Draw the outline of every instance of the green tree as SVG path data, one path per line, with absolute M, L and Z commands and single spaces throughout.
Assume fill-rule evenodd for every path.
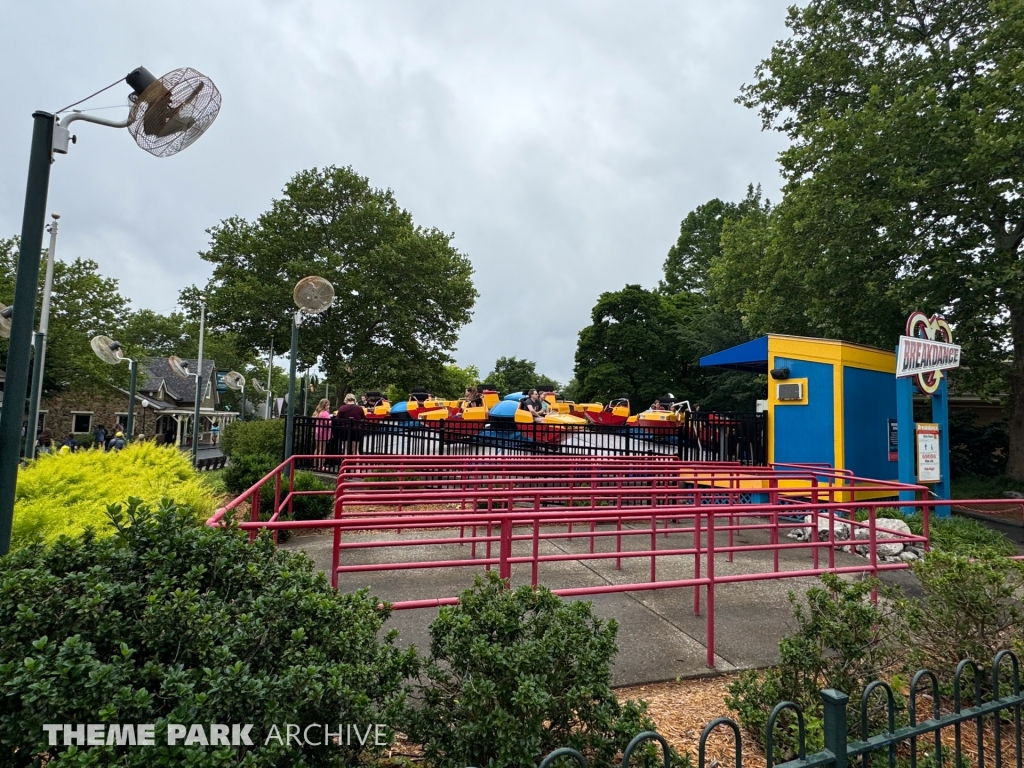
M 496 360 L 493 370 L 486 376 L 486 382 L 494 384 L 498 391 L 505 394 L 536 388 L 554 392 L 561 388 L 558 382 L 536 371 L 536 362 L 512 357 L 501 357 Z
M 760 188 L 750 185 L 744 200 L 739 203 L 725 202 L 716 198 L 695 208 L 681 221 L 679 238 L 669 251 L 663 267 L 664 275 L 658 289 L 667 294 L 684 293 L 708 293 L 710 286 L 710 273 L 713 265 L 722 255 L 722 232 L 727 222 L 742 218 L 752 210 L 758 210 L 762 207 Z
M 433 392 L 437 395 L 446 399 L 456 399 L 462 396 L 468 387 L 476 386 L 480 380 L 479 370 L 475 366 L 460 367 L 454 364 L 448 364 L 443 367 L 441 375 L 433 384 Z
M 443 365 L 451 361 L 446 352 L 454 346 L 459 328 L 469 320 L 476 297 L 469 259 L 451 246 L 452 235 L 414 225 L 411 214 L 398 206 L 391 191 L 375 189 L 349 167 L 305 170 L 295 175 L 269 210 L 251 222 L 236 216 L 210 228 L 210 248 L 200 255 L 215 267 L 206 290 L 212 323 L 218 330 L 235 332 L 239 344 L 263 349 L 272 341 L 277 354 L 288 350 L 291 319 L 295 311 L 291 293 L 296 282 L 307 275 L 320 275 L 333 283 L 337 297 L 329 310 L 304 322 L 300 339 L 300 366 L 318 363 L 331 380 L 349 387 L 378 387 L 390 382 L 405 388 L 437 377 Z
M 111 366 L 100 361 L 91 350 L 90 339 L 99 334 L 117 337 L 128 313 L 129 302 L 118 292 L 118 281 L 99 275 L 97 263 L 89 260 L 76 259 L 71 262 L 55 261 L 47 344 L 46 363 L 43 384 L 44 393 L 52 393 L 71 387 L 90 389 L 113 384 L 126 386 L 128 379 L 126 366 Z M 13 298 L 17 259 L 18 238 L 0 241 L 0 302 L 10 303 Z M 6 367 L 8 340 L 0 340 L 0 365 Z M 35 327 L 38 327 L 41 301 L 37 301 Z M 46 270 L 40 269 L 40 294 Z
M 779 157 L 787 184 L 773 240 L 775 252 L 804 276 L 803 289 L 791 291 L 791 303 L 810 299 L 806 313 L 811 327 L 828 335 L 850 334 L 855 341 L 894 341 L 908 309 L 943 310 L 954 324 L 971 370 L 962 372 L 968 385 L 981 392 L 999 384 L 1004 373 L 1011 392 L 1009 475 L 1024 480 L 1024 288 L 1021 246 L 1024 236 L 1024 54 L 1024 7 L 1013 0 L 939 0 L 925 4 L 911 0 L 819 0 L 791 10 L 786 22 L 791 36 L 777 43 L 756 71 L 756 81 L 743 89 L 740 102 L 760 111 L 765 128 L 781 131 L 793 141 Z
M 580 331 L 575 360 L 575 378 L 577 382 L 577 395 L 580 399 L 606 401 L 628 392 L 634 405 L 642 407 L 670 391 L 681 398 L 690 395 L 684 385 L 689 356 L 675 333 L 682 316 L 678 304 L 700 301 L 692 293 L 670 298 L 636 285 L 628 285 L 620 291 L 602 293 L 592 311 L 592 324 Z

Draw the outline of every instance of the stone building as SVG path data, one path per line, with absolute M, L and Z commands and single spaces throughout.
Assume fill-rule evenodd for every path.
M 135 407 L 135 432 L 149 438 L 162 433 L 177 445 L 190 445 L 195 401 L 195 378 L 180 378 L 170 370 L 167 360 L 163 358 L 150 358 L 140 362 Z M 86 434 L 102 424 L 108 431 L 117 426 L 124 430 L 127 424 L 128 391 L 112 386 L 105 390 L 86 392 L 70 389 L 42 398 L 40 410 L 40 430 L 48 427 L 56 437 L 63 437 L 69 433 Z M 212 428 L 215 424 L 222 428 L 237 418 L 237 413 L 219 410 L 220 400 L 217 389 L 215 361 L 205 360 L 203 366 L 204 395 L 200 405 L 200 445 L 213 442 Z M 197 360 L 189 360 L 191 369 L 196 369 Z

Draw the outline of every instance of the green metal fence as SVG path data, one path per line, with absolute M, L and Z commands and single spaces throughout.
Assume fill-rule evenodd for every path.
M 887 682 L 874 681 L 864 689 L 858 709 L 860 739 L 849 741 L 849 695 L 833 689 L 822 690 L 824 750 L 807 755 L 805 717 L 800 705 L 789 701 L 779 703 L 770 714 L 764 740 L 767 768 L 847 768 L 859 758 L 863 768 L 868 768 L 878 756 L 886 757 L 890 768 L 897 766 L 939 768 L 963 768 L 967 766 L 1001 768 L 1004 764 L 1004 738 L 1012 727 L 1012 758 L 1017 768 L 1022 768 L 1021 729 L 1021 709 L 1024 699 L 1021 694 L 1018 656 L 1009 651 L 1002 651 L 993 658 L 990 680 L 986 681 L 981 666 L 972 660 L 963 660 L 956 668 L 945 714 L 940 680 L 931 670 L 921 670 L 912 677 L 906 711 L 909 725 L 897 728 L 897 697 Z M 697 768 L 707 768 L 707 742 L 712 733 L 721 727 L 734 733 L 734 761 L 736 768 L 743 768 L 742 730 L 732 718 L 722 717 L 712 721 L 703 729 L 698 746 Z M 797 727 L 797 756 L 782 763 L 775 762 L 777 728 L 784 727 L 778 720 L 785 712 L 793 712 Z M 657 733 L 648 732 L 637 735 L 623 751 L 622 767 L 628 768 L 638 747 L 650 740 L 661 744 L 664 768 L 670 766 L 667 740 Z M 572 748 L 562 748 L 546 756 L 539 766 L 566 765 L 565 758 L 573 759 L 579 768 L 589 768 L 584 756 Z M 876 697 L 884 697 L 887 725 L 881 733 L 870 733 L 869 706 Z M 961 725 L 973 721 L 976 730 L 975 759 L 968 761 L 963 752 Z M 986 721 L 992 726 L 993 747 L 991 755 L 987 754 L 983 731 Z M 963 706 L 962 691 L 972 691 L 973 705 Z M 931 701 L 922 710 L 918 698 L 923 694 Z M 1012 676 L 1007 680 L 1004 675 L 1007 665 Z M 964 684 L 964 673 L 969 673 L 968 688 Z M 952 730 L 952 749 L 947 739 Z M 989 701 L 982 701 L 987 690 Z

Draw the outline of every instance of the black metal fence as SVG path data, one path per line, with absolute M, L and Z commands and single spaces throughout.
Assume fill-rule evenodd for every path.
M 296 416 L 293 437 L 293 452 L 297 455 L 338 456 L 357 452 L 363 454 L 462 455 L 500 454 L 615 455 L 669 455 L 692 461 L 736 461 L 748 465 L 765 465 L 767 461 L 767 435 L 765 413 L 692 414 L 686 424 L 661 427 L 525 424 L 496 421 L 465 421 L 457 419 L 430 422 L 413 420 L 330 420 Z M 304 468 L 314 465 L 327 471 L 337 471 L 339 459 L 320 461 L 304 460 L 299 463 Z
M 821 690 L 824 749 L 807 755 L 807 725 L 802 707 L 791 701 L 780 702 L 769 716 L 764 741 L 767 768 L 845 768 L 859 760 L 863 768 L 870 766 L 948 768 L 1000 768 L 1009 764 L 1022 768 L 1021 710 L 1024 700 L 1020 688 L 1019 660 L 1011 651 L 1002 651 L 993 659 L 990 679 L 985 679 L 981 665 L 971 660 L 962 661 L 956 668 L 951 690 L 940 685 L 937 675 L 927 669 L 917 672 L 911 680 L 905 712 L 897 713 L 896 694 L 887 682 L 876 681 L 866 686 L 855 712 L 851 713 L 848 694 L 832 689 Z M 698 743 L 697 768 L 708 768 L 708 738 L 720 727 L 732 732 L 734 740 L 732 761 L 716 759 L 710 763 L 743 768 L 742 729 L 733 719 L 717 717 L 704 728 Z M 559 748 L 544 758 L 539 767 L 574 765 L 587 768 L 587 758 L 572 748 Z M 667 741 L 657 733 L 648 732 L 637 735 L 624 750 L 622 766 L 628 768 L 638 747 L 648 741 L 660 742 L 668 768 Z M 796 720 L 796 754 L 784 755 L 785 762 L 777 762 L 776 735 L 792 727 L 792 717 L 781 718 L 791 714 Z M 882 732 L 872 733 L 869 711 L 880 699 L 885 706 Z M 961 725 L 973 724 L 970 745 L 965 745 Z M 971 706 L 963 706 L 962 693 L 970 690 Z M 898 714 L 907 724 L 897 728 Z M 983 690 L 989 691 L 988 700 L 983 702 Z M 851 730 L 849 716 L 857 717 Z M 1002 676 L 1008 666 L 1011 679 Z M 923 707 L 918 697 L 928 699 Z

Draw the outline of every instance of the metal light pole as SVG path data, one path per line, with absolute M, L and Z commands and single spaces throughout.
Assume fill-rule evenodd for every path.
M 268 353 L 268 371 L 266 391 L 265 419 L 270 419 L 272 411 L 272 398 L 271 383 L 273 363 L 273 343 L 272 341 Z
M 194 466 L 197 464 L 198 450 L 200 411 L 202 396 L 202 383 L 203 349 L 205 322 L 205 299 L 201 299 L 200 304 L 201 308 L 198 354 L 198 362 L 196 376 L 196 387 L 192 447 L 192 462 Z
M 287 414 L 285 430 L 285 460 L 291 457 L 293 452 L 293 434 L 295 410 L 295 392 L 298 337 L 299 327 L 302 321 L 302 314 L 301 310 L 294 314 L 291 331 L 288 398 L 287 403 Z
M 0 556 L 7 554 L 11 536 L 17 475 L 20 459 L 21 434 L 28 383 L 29 354 L 35 309 L 51 160 L 55 119 L 52 114 L 40 111 L 33 114 L 34 121 L 14 299 L 15 311 L 12 316 L 5 386 L 5 406 L 0 411 Z
M 0 410 L 0 557 L 8 552 L 12 525 L 29 370 L 29 352 L 34 321 L 46 204 L 53 154 L 66 154 L 75 139 L 67 128 L 73 121 L 84 121 L 116 128 L 128 128 L 139 147 L 161 158 L 173 155 L 190 145 L 210 127 L 220 110 L 221 96 L 212 81 L 193 69 L 178 69 L 157 79 L 143 67 L 138 67 L 123 79 L 134 91 L 129 117 L 121 121 L 111 121 L 78 112 L 67 115 L 59 125 L 54 114 L 41 111 L 33 113 L 33 129 L 14 298 L 15 311 L 12 315 L 5 387 L 7 407 Z M 96 94 L 119 84 L 119 80 Z M 65 112 L 81 100 L 60 111 Z
M 48 228 L 50 235 L 39 328 L 35 336 L 32 378 L 32 387 L 25 453 L 27 459 L 35 458 L 36 436 L 40 409 L 48 332 L 48 323 L 53 277 L 59 214 L 50 213 L 53 220 Z
M 136 359 L 128 359 L 130 371 L 130 381 L 129 404 L 127 420 L 127 438 L 130 442 L 134 437 L 134 413 L 137 383 L 137 372 L 138 364 Z

